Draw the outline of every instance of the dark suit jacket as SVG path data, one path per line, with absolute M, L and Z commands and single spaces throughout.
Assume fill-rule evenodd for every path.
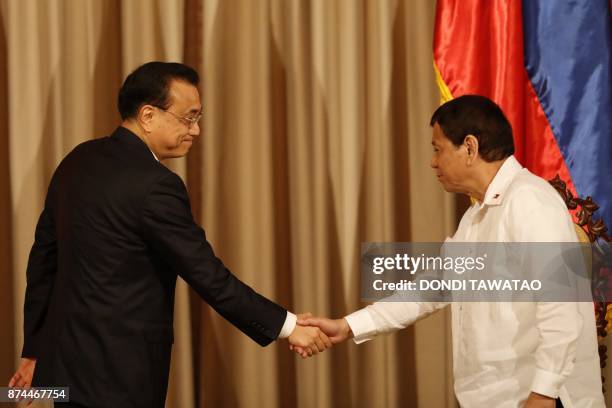
M 71 400 L 92 407 L 163 407 L 166 393 L 173 334 L 173 307 L 176 278 L 178 274 L 220 314 L 262 346 L 276 339 L 286 318 L 286 310 L 258 294 L 234 276 L 215 255 L 202 230 L 193 220 L 186 189 L 180 178 L 157 161 L 144 143 L 132 132 L 120 126 L 111 136 L 82 143 L 63 159 L 51 180 L 28 263 L 25 308 L 23 356 L 38 358 L 33 383 L 39 386 L 69 386 Z

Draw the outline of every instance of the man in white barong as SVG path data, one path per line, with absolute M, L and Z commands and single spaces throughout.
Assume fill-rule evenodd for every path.
M 455 393 L 461 407 L 472 408 L 558 407 L 573 408 L 604 407 L 593 306 L 590 302 L 500 302 L 465 303 L 451 303 L 454 382 Z M 444 189 L 449 192 L 461 193 L 472 197 L 473 203 L 463 216 L 456 232 L 450 240 L 454 242 L 578 242 L 572 220 L 560 195 L 543 179 L 523 168 L 513 155 L 514 147 L 511 126 L 500 108 L 488 98 L 475 95 L 466 95 L 452 100 L 439 107 L 431 117 L 433 154 L 431 165 Z M 320 327 L 335 344 L 352 337 L 358 345 L 378 335 L 402 329 L 446 306 L 445 302 L 391 302 L 379 301 L 340 319 L 308 318 L 297 323 Z

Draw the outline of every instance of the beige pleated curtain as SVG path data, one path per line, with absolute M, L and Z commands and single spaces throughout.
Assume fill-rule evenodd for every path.
M 3 227 L 0 237 L 2 338 L 0 348 L 1 373 L 8 380 L 16 365 L 22 344 L 22 312 L 27 258 L 50 176 L 63 156 L 82 141 L 108 134 L 119 124 L 115 98 L 123 77 L 138 65 L 149 60 L 183 61 L 197 68 L 202 77 L 201 92 L 204 108 L 201 137 L 187 158 L 165 163 L 186 180 L 194 212 L 218 254 L 233 272 L 250 285 L 291 310 L 340 317 L 363 306 L 359 294 L 361 242 L 369 241 L 439 241 L 455 227 L 454 197 L 442 192 L 428 164 L 431 155 L 429 117 L 439 102 L 432 71 L 431 50 L 435 2 L 428 0 L 217 0 L 123 0 L 0 0 L 0 141 L 0 215 Z M 349 342 L 305 362 L 291 354 L 284 340 L 262 349 L 213 312 L 181 281 L 177 288 L 175 338 L 167 407 L 454 407 L 448 314 L 446 310 L 401 332 L 358 346 Z

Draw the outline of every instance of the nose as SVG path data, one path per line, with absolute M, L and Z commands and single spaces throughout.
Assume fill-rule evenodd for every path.
M 434 169 L 436 169 L 438 166 L 437 160 L 435 156 L 432 156 L 431 160 L 430 161 L 430 167 Z
M 189 129 L 189 134 L 194 137 L 198 136 L 200 133 L 200 129 L 199 122 L 195 122 Z

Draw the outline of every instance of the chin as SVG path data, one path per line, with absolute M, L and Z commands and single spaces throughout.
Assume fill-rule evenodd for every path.
M 172 152 L 173 157 L 176 158 L 182 157 L 188 154 L 190 150 L 191 146 L 192 145 L 186 145 L 184 142 L 180 147 Z
M 446 184 L 442 184 L 443 189 L 447 192 L 452 193 L 461 193 L 460 189 L 455 187 L 456 186 L 451 186 Z
M 173 152 L 169 152 L 164 158 L 165 159 L 174 159 L 183 157 L 189 152 L 187 151 L 182 152 L 174 151 Z

